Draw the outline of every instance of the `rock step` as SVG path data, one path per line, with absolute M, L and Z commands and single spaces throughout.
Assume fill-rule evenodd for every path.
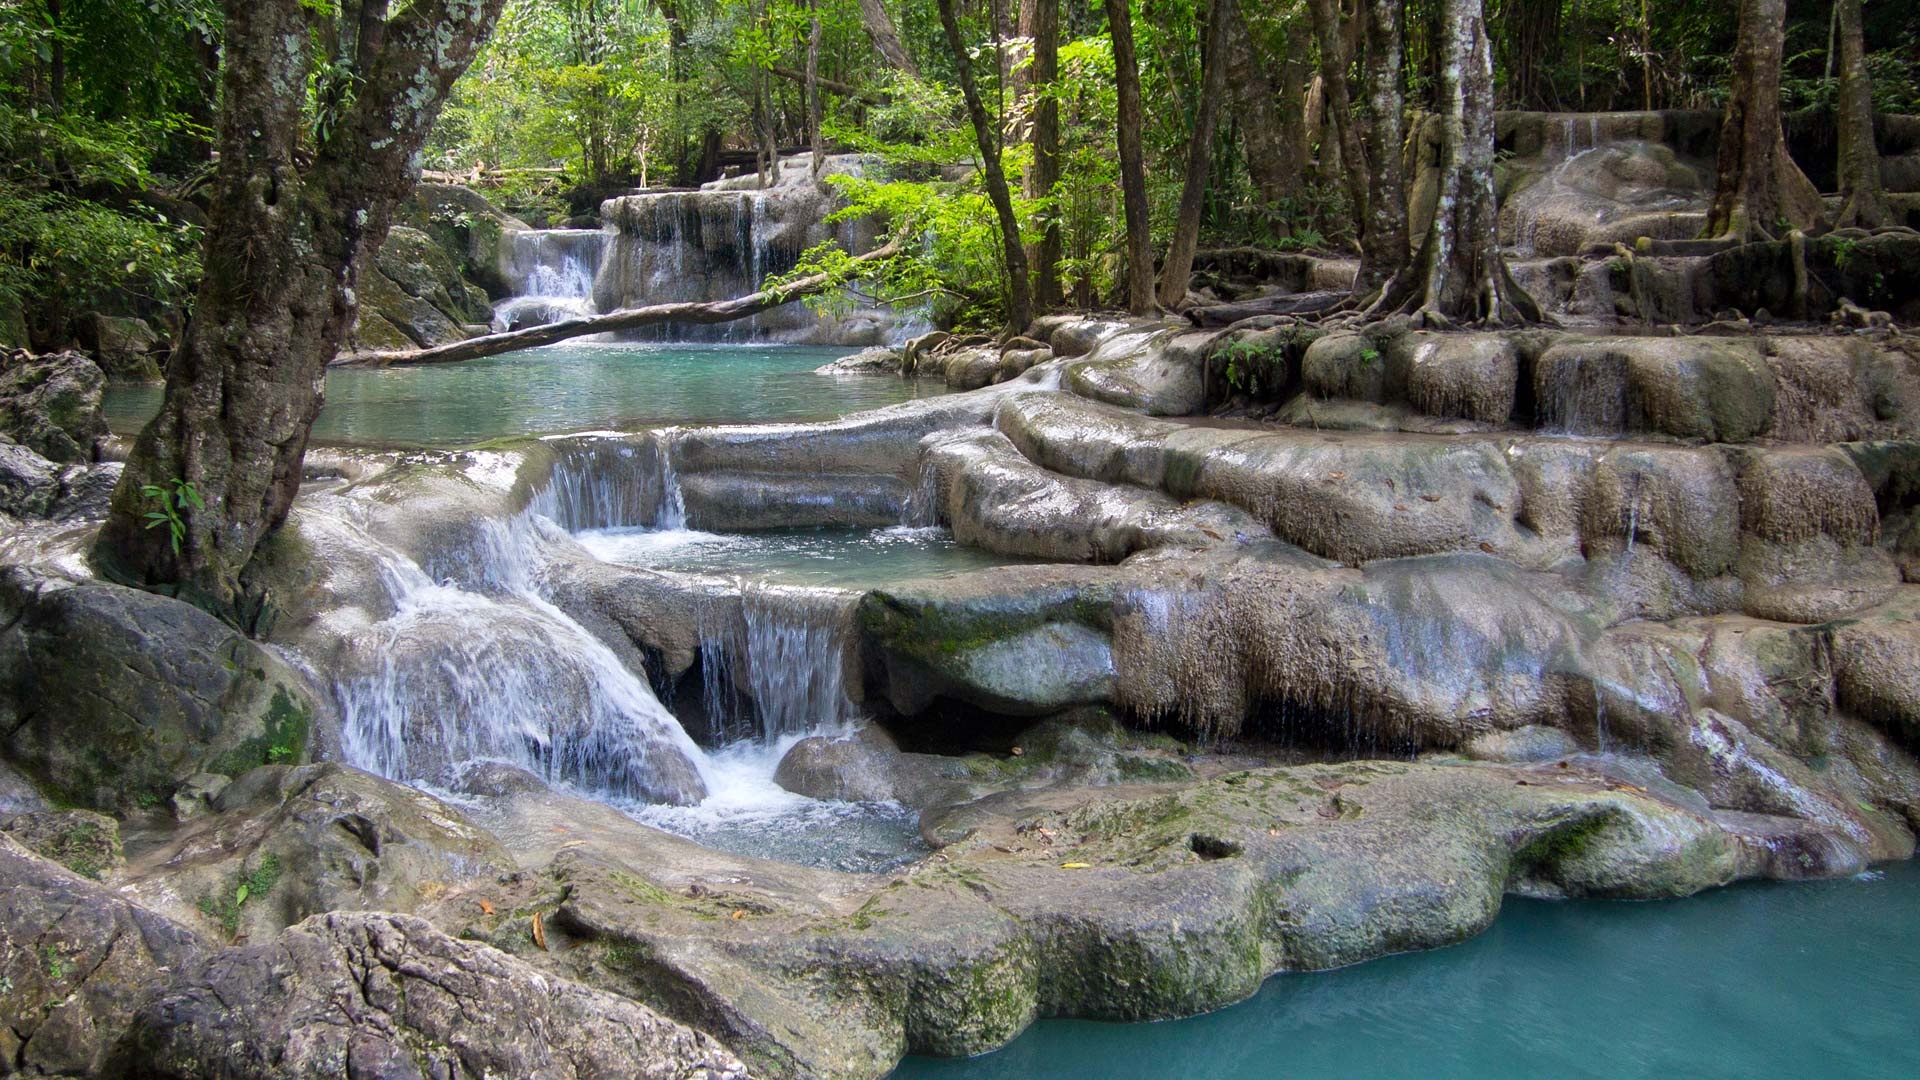
M 1508 434 L 1445 436 L 1398 433 L 1332 433 L 1150 418 L 1062 394 L 1007 396 L 995 413 L 996 426 L 1029 461 L 1062 475 L 1235 505 L 1272 529 L 1273 535 L 1320 557 L 1350 563 L 1477 549 L 1542 569 L 1653 557 L 1669 583 L 1697 594 L 1701 585 L 1730 577 L 1750 594 L 1752 614 L 1814 622 L 1881 601 L 1902 577 L 1894 557 L 1879 547 L 1881 500 L 1895 508 L 1913 490 L 1907 443 L 1841 447 L 1702 447 Z M 1726 603 L 1695 596 L 1690 602 L 1725 611 Z
M 1186 382 L 1214 381 L 1208 400 L 1239 392 L 1284 401 L 1275 418 L 1299 427 L 1454 433 L 1518 428 L 1607 437 L 1638 436 L 1740 444 L 1760 439 L 1812 443 L 1909 437 L 1916 433 L 1912 410 L 1920 401 L 1920 358 L 1896 342 L 1846 335 L 1635 337 L 1538 330 L 1461 333 L 1415 332 L 1402 323 L 1384 323 L 1356 333 L 1289 326 L 1229 331 L 1202 345 L 1205 362 Z M 1088 377 L 1068 376 L 1066 387 L 1093 399 L 1164 415 L 1178 415 L 1176 395 L 1160 394 L 1169 408 L 1145 408 L 1152 396 L 1087 390 Z M 1161 346 L 1162 363 L 1179 362 L 1182 352 Z

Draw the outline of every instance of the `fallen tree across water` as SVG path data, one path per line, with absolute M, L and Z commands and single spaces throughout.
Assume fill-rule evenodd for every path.
M 813 274 L 747 295 L 720 301 L 691 301 L 660 304 L 562 320 L 528 328 L 486 335 L 443 345 L 413 350 L 380 351 L 340 354 L 332 366 L 385 366 L 460 362 L 553 343 L 591 334 L 612 332 L 671 322 L 714 324 L 738 320 L 822 292 L 853 280 L 850 270 L 879 263 L 898 254 L 902 246 L 898 237 L 881 246 L 851 259 L 836 269 Z

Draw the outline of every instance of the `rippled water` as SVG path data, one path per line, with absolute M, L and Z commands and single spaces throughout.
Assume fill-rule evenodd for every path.
M 1920 867 L 1908 862 L 1848 881 L 1785 885 L 1747 885 L 1673 902 L 1633 903 L 1511 901 L 1488 933 L 1452 949 L 1393 957 L 1334 972 L 1277 976 L 1250 1002 L 1191 1020 L 1147 1025 L 1042 1022 L 1003 1051 L 967 1061 L 908 1060 L 893 1080 L 993 1080 L 1037 1077 L 1100 1080 L 1324 1078 L 1505 1080 L 1509 1078 L 1831 1078 L 1905 1080 L 1920 1074 Z
M 945 391 L 945 385 L 880 376 L 838 377 L 814 373 L 814 368 L 857 350 L 841 347 L 608 344 L 572 342 L 455 364 L 381 369 L 340 368 L 327 374 L 326 403 L 312 433 L 320 443 L 462 446 L 502 437 L 598 429 L 631 429 L 648 425 L 819 420 Z M 115 385 L 107 390 L 106 409 L 113 431 L 132 435 L 159 409 L 160 387 Z
M 640 821 L 723 851 L 826 869 L 865 873 L 883 872 L 919 858 L 929 850 L 919 836 L 916 814 L 895 802 L 845 802 L 807 798 L 779 788 L 770 780 L 779 759 L 803 736 L 793 735 L 773 740 L 739 742 L 709 755 L 706 771 L 712 794 L 700 804 L 684 807 L 613 802 Z
M 775 530 L 746 533 L 713 533 L 694 530 L 605 529 L 580 532 L 575 537 L 597 557 L 605 561 L 640 568 L 743 577 L 770 584 L 866 589 L 913 577 L 943 577 L 1022 561 L 959 545 L 944 527 L 898 527 L 882 529 L 819 529 Z

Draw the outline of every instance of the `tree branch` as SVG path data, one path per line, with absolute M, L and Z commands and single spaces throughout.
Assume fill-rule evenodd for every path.
M 741 297 L 718 301 L 666 303 L 562 320 L 539 326 L 493 334 L 425 349 L 347 354 L 336 358 L 333 366 L 393 366 L 460 362 L 549 344 L 591 334 L 628 330 L 668 322 L 716 324 L 748 317 L 824 291 L 849 280 L 844 270 L 819 273 Z M 899 237 L 880 247 L 851 259 L 849 267 L 877 264 L 895 256 L 903 249 Z

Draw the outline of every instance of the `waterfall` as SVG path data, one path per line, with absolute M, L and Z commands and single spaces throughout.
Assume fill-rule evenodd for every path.
M 838 590 L 741 583 L 739 621 L 716 619 L 699 627 L 703 701 L 711 737 L 723 743 L 757 740 L 772 744 L 798 735 L 839 732 L 856 715 L 845 684 L 851 594 Z
M 671 428 L 636 439 L 586 439 L 555 443 L 557 456 L 547 483 L 529 502 L 528 512 L 547 518 L 568 532 L 625 527 L 686 528 L 686 510 L 684 496 L 672 463 Z
M 393 611 L 348 638 L 333 689 L 343 720 L 343 751 L 347 762 L 397 780 L 433 779 L 449 767 L 475 759 L 505 760 L 554 781 L 605 796 L 680 804 L 698 802 L 707 792 L 703 754 L 645 684 L 608 647 L 538 593 L 542 522 L 526 513 L 508 521 L 486 521 L 471 549 L 433 560 L 429 568 L 370 539 Z
M 495 305 L 493 324 L 495 330 L 517 329 L 596 312 L 593 301 L 595 283 L 607 246 L 607 234 L 601 230 L 561 229 L 516 231 L 504 253 L 504 276 L 516 295 Z

